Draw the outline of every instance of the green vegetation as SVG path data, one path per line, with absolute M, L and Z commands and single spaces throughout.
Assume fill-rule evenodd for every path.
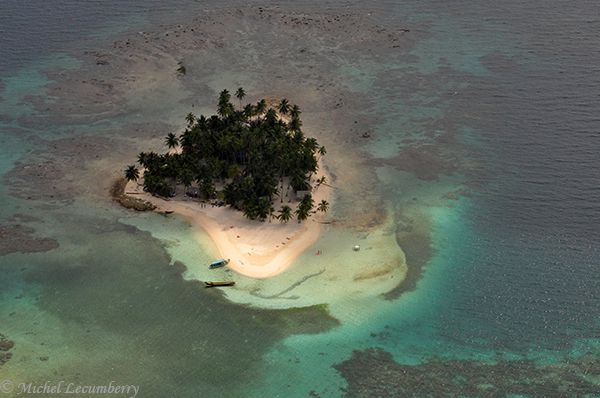
M 287 223 L 292 217 L 292 211 L 291 207 L 285 205 L 281 207 L 278 217 L 281 222 Z
M 232 105 L 230 93 L 225 89 L 220 93 L 216 115 L 195 117 L 191 112 L 186 117 L 187 127 L 180 137 L 170 132 L 164 140 L 169 151 L 163 154 L 141 152 L 138 157 L 138 162 L 144 169 L 143 182 L 145 191 L 162 196 L 174 196 L 178 184 L 183 185 L 187 193 L 209 200 L 217 201 L 242 211 L 247 218 L 263 220 L 277 218 L 282 222 L 288 222 L 295 213 L 299 222 L 307 219 L 313 211 L 314 201 L 310 193 L 305 194 L 294 212 L 290 206 L 283 205 L 278 210 L 274 206 L 274 197 L 279 196 L 281 205 L 286 192 L 311 191 L 311 176 L 317 171 L 319 158 L 326 153 L 325 148 L 319 145 L 316 139 L 305 137 L 301 129 L 300 110 L 297 105 L 291 105 L 287 99 L 282 99 L 275 110 L 263 99 L 254 104 L 241 105 L 246 94 L 242 87 L 234 93 L 239 102 L 239 110 Z M 133 165 L 126 169 L 126 179 L 136 181 L 139 177 L 139 171 Z M 328 203 L 323 200 L 316 209 L 323 212 L 327 211 Z M 316 181 L 319 186 L 325 181 L 324 177 Z M 173 151 L 180 146 L 181 151 Z
M 325 200 L 321 200 L 321 201 L 317 206 L 317 207 L 316 211 L 325 212 L 327 211 L 329 207 L 329 203 Z
M 297 217 L 298 221 L 302 221 L 307 219 L 309 216 L 312 209 L 314 205 L 314 202 L 310 193 L 303 198 L 295 212 Z
M 137 181 L 139 178 L 139 171 L 135 165 L 129 165 L 125 171 L 125 178 L 129 181 Z

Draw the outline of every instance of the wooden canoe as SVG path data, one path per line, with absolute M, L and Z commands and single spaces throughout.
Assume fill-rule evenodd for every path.
M 213 287 L 227 286 L 231 286 L 235 285 L 235 282 L 233 281 L 206 281 L 204 282 L 206 288 Z
M 212 269 L 219 268 L 224 266 L 228 264 L 230 260 L 228 259 L 221 259 L 219 260 L 214 262 L 209 265 L 209 268 Z

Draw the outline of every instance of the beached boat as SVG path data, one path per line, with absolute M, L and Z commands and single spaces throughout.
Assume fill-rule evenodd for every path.
M 205 281 L 205 286 L 206 288 L 213 287 L 227 286 L 231 286 L 235 285 L 235 282 L 233 281 L 216 281 L 218 282 L 210 281 Z
M 209 265 L 209 268 L 212 269 L 219 268 L 224 266 L 228 264 L 230 260 L 228 259 L 221 259 L 219 260 L 214 262 Z

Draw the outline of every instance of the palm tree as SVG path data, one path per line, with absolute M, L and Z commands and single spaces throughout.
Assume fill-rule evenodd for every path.
M 293 132 L 300 132 L 301 130 L 301 126 L 302 124 L 299 118 L 300 117 L 291 116 L 291 119 L 289 123 L 288 124 L 288 129 Z
M 256 214 L 258 218 L 262 221 L 263 221 L 269 216 L 271 207 L 270 202 L 267 198 L 260 198 L 258 202 L 256 208 Z
M 311 137 L 305 140 L 304 145 L 307 149 L 313 153 L 318 150 L 319 146 L 317 141 L 315 138 Z
M 290 110 L 289 113 L 290 113 L 290 117 L 295 118 L 299 118 L 299 116 L 301 112 L 299 107 L 297 106 L 299 105 L 293 105 Z
M 310 185 L 305 174 L 302 172 L 295 172 L 290 178 L 289 182 L 293 190 L 297 192 L 298 191 L 302 191 L 310 189 Z
M 231 105 L 230 100 L 231 96 L 228 90 L 224 89 L 225 90 L 222 90 L 219 96 L 218 111 L 217 109 L 218 114 L 222 117 L 224 117 L 230 114 L 232 110 L 233 106 Z
M 257 115 L 259 115 L 263 114 L 266 110 L 267 106 L 266 101 L 263 99 L 262 99 L 256 104 L 255 111 Z
M 269 214 L 269 223 L 271 223 L 273 217 L 275 217 L 275 208 L 271 205 L 269 209 L 268 216 Z
M 140 152 L 137 159 L 139 164 L 145 167 L 146 167 L 148 157 L 147 153 L 143 152 Z
M 319 159 L 327 153 L 325 146 L 320 146 L 317 152 L 318 152 L 319 156 Z
M 194 178 L 193 174 L 189 168 L 183 168 L 185 169 L 179 171 L 179 181 L 184 185 L 186 193 L 194 180 Z
M 278 109 L 281 114 L 286 115 L 290 110 L 290 108 L 288 100 L 286 98 L 282 98 L 284 99 L 281 99 Z
M 139 171 L 136 167 L 135 165 L 129 165 L 125 171 L 125 178 L 129 181 L 137 181 L 139 178 Z
M 302 206 L 303 204 L 305 208 L 306 207 L 308 211 L 312 210 L 312 209 L 314 205 L 314 201 L 311 194 L 309 193 L 303 198 L 300 204 Z
M 328 210 L 329 206 L 329 203 L 325 200 L 321 200 L 321 201 L 317 206 L 316 211 L 319 211 L 324 213 Z
M 207 124 L 207 120 L 205 116 L 201 114 L 197 121 L 199 127 L 204 128 L 205 128 Z
M 195 115 L 191 112 L 187 114 L 185 119 L 188 123 L 188 126 L 192 126 L 196 120 L 196 119 Z
M 298 222 L 299 224 L 302 221 L 307 219 L 309 215 L 309 211 L 305 206 L 299 205 L 295 212 Z
M 144 166 L 148 169 L 157 167 L 159 163 L 159 155 L 154 152 L 150 152 L 145 154 L 145 162 Z
M 292 215 L 292 210 L 289 206 L 285 205 L 280 209 L 278 217 L 280 221 L 286 223 L 291 219 Z
M 239 87 L 236 92 L 235 95 L 238 99 L 240 103 L 240 108 L 242 108 L 242 99 L 247 95 L 242 87 Z
M 302 200 L 298 206 L 297 210 L 296 211 L 297 218 L 299 223 L 304 220 L 306 220 L 309 216 L 314 204 L 314 201 L 311 194 L 307 194 Z
M 252 104 L 248 104 L 243 108 L 243 112 L 245 119 L 245 121 L 253 115 L 254 111 L 254 107 Z
M 179 140 L 179 144 L 180 144 L 182 148 L 182 152 L 184 153 L 191 149 L 193 145 L 193 134 L 191 130 L 187 129 L 180 135 Z
M 265 119 L 270 125 L 274 124 L 277 120 L 277 115 L 276 111 L 272 108 L 269 108 L 269 109 L 265 115 Z
M 171 133 L 168 134 L 165 139 L 165 143 L 168 147 L 170 149 L 177 147 L 179 144 L 179 140 L 175 134 L 171 132 Z

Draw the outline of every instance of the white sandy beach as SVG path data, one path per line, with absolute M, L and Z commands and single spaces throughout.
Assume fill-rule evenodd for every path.
M 229 268 L 243 275 L 254 278 L 268 278 L 284 272 L 301 254 L 318 240 L 321 233 L 321 222 L 327 218 L 327 213 L 315 213 L 309 219 L 299 223 L 294 218 L 287 223 L 281 223 L 278 219 L 262 222 L 245 218 L 241 212 L 227 207 L 218 207 L 189 198 L 182 198 L 182 194 L 172 199 L 163 199 L 144 192 L 140 183 L 128 182 L 124 193 L 150 202 L 157 206 L 157 212 L 173 212 L 189 220 L 193 226 L 203 229 L 215 243 L 221 258 L 230 259 Z M 323 185 L 313 188 L 312 194 L 315 203 L 325 200 L 332 202 L 331 187 Z M 283 201 L 294 209 L 297 202 L 288 203 L 286 196 Z M 329 178 L 328 174 L 321 171 L 317 174 Z M 274 204 L 277 209 L 280 201 L 277 197 Z

